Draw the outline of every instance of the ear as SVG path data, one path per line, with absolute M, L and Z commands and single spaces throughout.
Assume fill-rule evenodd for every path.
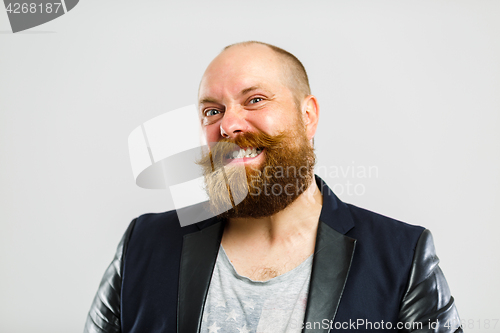
M 303 121 L 306 127 L 306 132 L 308 140 L 312 140 L 316 132 L 319 116 L 319 105 L 315 96 L 309 95 L 304 98 L 302 105 L 302 115 Z

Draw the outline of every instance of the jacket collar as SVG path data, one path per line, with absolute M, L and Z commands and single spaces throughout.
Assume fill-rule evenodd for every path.
M 177 332 L 182 333 L 195 332 L 199 332 L 201 325 L 203 310 L 212 274 L 215 264 L 222 236 L 223 229 L 223 223 L 219 221 L 201 230 L 184 236 L 180 265 L 178 295 L 177 318 Z
M 323 204 L 319 219 L 336 231 L 344 235 L 355 226 L 348 206 L 338 198 L 328 186 L 319 176 L 315 175 L 316 183 L 323 196 Z
M 317 184 L 323 195 L 323 204 L 320 216 L 306 311 L 304 320 L 305 324 L 304 332 L 313 332 L 308 328 L 308 324 L 314 327 L 315 322 L 321 323 L 324 319 L 333 320 L 336 314 L 348 276 L 355 248 L 356 240 L 344 235 L 355 226 L 348 206 L 337 198 L 336 196 L 320 177 L 315 176 Z M 180 266 L 179 281 L 177 324 L 177 332 L 199 332 L 201 325 L 203 310 L 220 244 L 225 221 L 216 218 L 212 218 L 197 224 L 199 231 L 184 236 Z M 316 329 L 314 332 L 328 332 L 328 329 L 322 331 Z
M 323 205 L 320 215 L 317 236 L 306 309 L 303 332 L 329 332 L 329 329 L 315 329 L 314 323 L 319 323 L 321 328 L 324 320 L 334 320 L 348 276 L 356 244 L 356 240 L 344 235 L 355 225 L 347 205 L 338 199 L 338 198 L 320 177 L 315 176 L 317 185 L 323 196 Z

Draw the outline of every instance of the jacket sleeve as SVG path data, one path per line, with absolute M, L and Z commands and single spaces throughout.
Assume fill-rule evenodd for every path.
M 105 272 L 100 284 L 97 292 L 92 304 L 85 324 L 84 333 L 117 333 L 121 332 L 121 320 L 120 316 L 121 310 L 121 295 L 122 277 L 124 257 L 126 252 L 129 240 L 136 221 L 135 218 L 130 224 L 118 245 L 115 257 Z
M 439 266 L 439 259 L 436 254 L 431 232 L 428 229 L 424 230 L 417 243 L 411 269 L 408 285 L 401 306 L 399 316 L 399 322 L 406 323 L 416 323 L 411 328 L 399 331 L 402 332 L 431 332 L 435 333 L 448 332 L 463 332 L 460 326 L 460 319 L 448 286 L 445 278 Z M 419 328 L 418 323 L 422 323 Z

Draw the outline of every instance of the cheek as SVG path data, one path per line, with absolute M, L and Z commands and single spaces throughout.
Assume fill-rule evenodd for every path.
M 214 124 L 212 125 L 210 125 L 203 128 L 203 134 L 207 142 L 207 143 L 214 142 L 218 142 L 220 139 L 221 138 L 220 133 L 220 127 Z
M 261 112 L 249 113 L 246 119 L 249 124 L 254 128 L 271 135 L 277 131 L 278 127 L 281 127 L 280 120 L 279 116 L 275 113 L 267 111 L 269 112 Z
M 247 121 L 252 124 L 252 127 L 256 128 L 261 131 L 271 135 L 275 135 L 283 131 L 290 130 L 294 125 L 291 121 L 291 119 L 285 115 L 277 113 L 267 112 L 269 113 L 257 114 Z

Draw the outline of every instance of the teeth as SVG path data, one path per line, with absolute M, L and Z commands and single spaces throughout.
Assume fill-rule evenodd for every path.
M 258 148 L 249 148 L 245 149 L 241 149 L 238 151 L 236 151 L 232 152 L 230 156 L 232 156 L 233 159 L 240 158 L 245 158 L 243 157 L 249 158 L 258 156 L 262 151 L 262 149 Z

